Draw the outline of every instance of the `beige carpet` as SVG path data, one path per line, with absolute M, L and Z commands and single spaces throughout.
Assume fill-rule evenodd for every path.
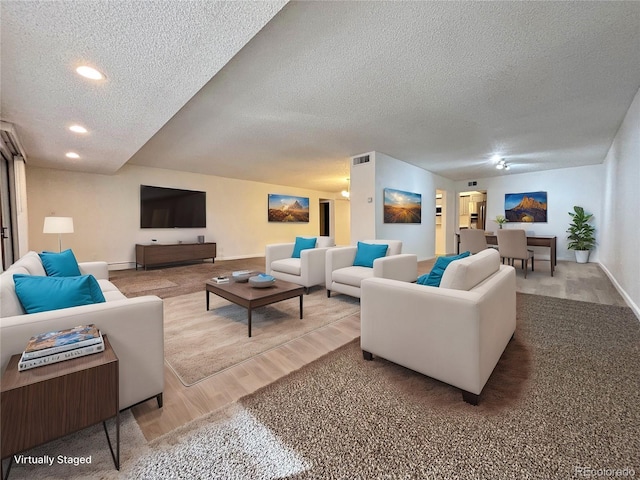
M 198 292 L 164 299 L 165 359 L 184 385 L 190 386 L 218 372 L 321 327 L 360 311 L 358 299 L 342 295 L 326 298 L 326 290 L 317 288 L 303 298 L 303 320 L 299 318 L 299 297 L 252 310 L 252 338 L 247 337 L 247 310 L 212 294 L 210 296 L 210 310 L 206 312 L 205 289 Z

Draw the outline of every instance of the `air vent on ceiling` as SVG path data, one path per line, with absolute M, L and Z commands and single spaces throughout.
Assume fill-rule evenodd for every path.
M 355 157 L 353 159 L 353 165 L 359 165 L 364 163 L 368 163 L 370 160 L 370 156 L 368 155 L 363 155 L 365 156 Z
M 14 126 L 8 122 L 0 121 L 0 149 L 3 155 L 8 159 L 12 159 L 16 157 L 21 157 L 26 160 L 26 155 L 16 133 Z

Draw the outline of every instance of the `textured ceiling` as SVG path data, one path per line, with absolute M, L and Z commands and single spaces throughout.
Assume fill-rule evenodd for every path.
M 283 3 L 161 2 L 149 3 L 79 2 L 40 4 L 2 2 L 2 118 L 16 124 L 32 164 L 110 173 L 126 162 L 137 164 L 332 191 L 343 189 L 350 156 L 376 150 L 452 179 L 467 179 L 601 163 L 640 84 L 640 2 L 290 2 L 277 13 Z M 104 85 L 90 86 L 69 71 L 83 58 L 101 67 L 109 76 Z M 73 120 L 96 126 L 88 138 L 70 138 L 64 127 Z M 62 152 L 86 146 L 86 160 L 67 166 Z M 502 155 L 513 165 L 509 172 L 498 173 L 489 159 L 494 152 Z M 44 71 L 47 75 L 32 81 L 29 75 Z M 78 44 L 77 27 L 85 32 Z
M 0 5 L 1 37 L 1 119 L 14 124 L 27 153 L 29 165 L 113 174 L 255 35 L 278 11 L 286 2 L 141 1 L 119 0 L 64 1 L 2 0 Z M 76 75 L 74 68 L 87 63 L 106 74 L 105 81 L 93 82 Z M 74 122 L 84 125 L 90 132 L 80 137 L 67 130 Z M 70 160 L 64 157 L 67 151 L 79 152 L 81 160 Z

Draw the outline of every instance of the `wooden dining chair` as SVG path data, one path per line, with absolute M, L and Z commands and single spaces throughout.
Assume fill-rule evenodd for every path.
M 534 271 L 534 251 L 527 249 L 527 239 L 525 230 L 519 229 L 502 229 L 497 231 L 498 248 L 500 256 L 507 259 L 510 265 L 514 265 L 514 260 L 521 260 L 525 278 L 527 277 L 528 263 L 531 258 L 532 271 Z

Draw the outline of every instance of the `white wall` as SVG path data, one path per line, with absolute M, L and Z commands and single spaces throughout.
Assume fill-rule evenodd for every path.
M 73 216 L 75 233 L 62 235 L 63 248 L 72 248 L 80 261 L 105 260 L 114 268 L 132 267 L 135 257 L 135 243 L 147 243 L 156 238 L 160 243 L 195 242 L 198 235 L 204 235 L 206 241 L 217 242 L 217 258 L 222 259 L 263 256 L 266 244 L 292 241 L 296 235 L 317 235 L 319 231 L 319 198 L 334 198 L 335 194 L 192 173 L 128 165 L 113 175 L 101 175 L 31 167 L 27 167 L 27 194 L 29 205 L 29 248 L 38 251 L 46 249 L 57 250 L 57 236 L 42 233 L 43 220 L 46 215 Z M 207 191 L 207 229 L 141 229 L 139 225 L 139 184 Z M 267 199 L 269 193 L 305 196 L 310 198 L 310 223 L 271 223 L 267 221 Z M 344 220 L 338 218 L 335 225 L 344 225 Z
M 350 161 L 350 237 L 349 244 L 355 245 L 358 240 L 369 239 L 375 239 L 376 231 L 375 214 L 375 178 L 376 172 L 375 168 L 376 156 L 375 151 L 357 156 L 370 155 L 370 162 L 357 165 L 353 165 L 353 157 Z
M 435 201 L 436 187 L 433 174 L 422 169 L 399 160 L 382 153 L 376 151 L 375 205 L 376 238 L 401 240 L 403 244 L 403 253 L 412 253 L 417 254 L 419 261 L 435 257 Z M 389 188 L 421 194 L 422 198 L 422 218 L 420 224 L 400 224 L 384 223 L 384 188 Z
M 350 201 L 342 198 L 336 198 L 334 202 L 335 222 L 335 235 L 334 237 L 336 245 L 350 245 L 350 221 L 351 217 L 350 212 Z
M 486 230 L 497 231 L 498 225 L 492 220 L 498 215 L 504 215 L 504 202 L 506 193 L 519 193 L 541 191 L 547 191 L 547 223 L 507 223 L 504 228 L 523 228 L 531 235 L 557 235 L 557 259 L 575 260 L 575 253 L 567 249 L 567 236 L 566 231 L 571 220 L 568 212 L 572 212 L 574 205 L 583 206 L 587 212 L 594 214 L 593 224 L 596 229 L 597 246 L 591 253 L 589 262 L 598 262 L 600 241 L 607 233 L 603 228 L 603 194 L 605 169 L 603 165 L 595 165 L 522 174 L 505 173 L 496 177 L 478 179 L 474 189 L 487 191 L 487 219 Z M 540 247 L 536 252 L 536 258 L 549 258 L 549 249 Z M 467 181 L 457 183 L 457 192 L 468 190 Z
M 640 223 L 638 216 L 640 202 L 638 194 L 640 187 L 640 90 L 636 95 L 618 131 L 605 160 L 605 176 L 603 200 L 604 210 L 602 225 L 602 239 L 600 249 L 600 262 L 635 312 L 640 319 L 640 253 L 638 247 L 640 236 Z

